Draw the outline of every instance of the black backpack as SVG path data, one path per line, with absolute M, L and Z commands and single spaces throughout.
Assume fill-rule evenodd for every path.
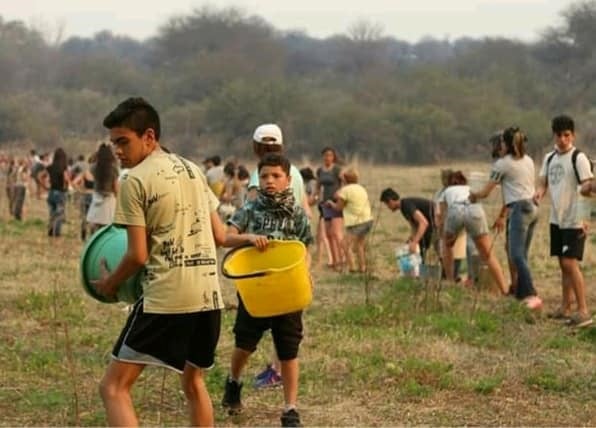
M 577 158 L 580 153 L 582 153 L 580 149 L 574 148 L 571 160 L 576 179 L 579 185 L 581 182 L 577 168 Z M 548 169 L 551 162 L 554 157 L 557 153 L 555 149 L 548 157 L 546 165 L 546 177 L 548 181 Z M 593 174 L 594 169 L 594 165 L 589 157 L 586 154 L 586 157 L 590 164 L 590 170 Z

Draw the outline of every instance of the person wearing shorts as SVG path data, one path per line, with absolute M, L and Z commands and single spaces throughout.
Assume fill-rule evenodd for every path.
M 342 179 L 346 184 L 337 191 L 334 196 L 335 202 L 331 201 L 327 201 L 328 206 L 335 210 L 340 211 L 343 215 L 346 232 L 342 241 L 342 245 L 350 272 L 358 272 L 365 273 L 367 269 L 366 244 L 366 237 L 372 228 L 373 222 L 368 194 L 366 190 L 362 185 L 358 184 L 358 172 L 353 168 L 348 168 L 342 174 Z M 357 271 L 352 253 L 354 250 L 358 264 L 358 269 Z
M 461 171 L 456 171 L 451 173 L 448 179 L 448 186 L 438 199 L 441 206 L 440 215 L 445 217 L 440 220 L 439 224 L 444 224 L 444 266 L 447 280 L 454 281 L 453 262 L 453 246 L 457 237 L 461 230 L 465 229 L 468 235 L 472 238 L 481 258 L 485 261 L 502 294 L 506 295 L 508 291 L 502 268 L 492 250 L 492 244 L 489 234 L 489 230 L 484 210 L 481 204 L 469 202 L 470 188 L 467 184 L 467 179 Z
M 296 205 L 290 183 L 290 161 L 279 153 L 270 153 L 263 156 L 258 164 L 259 182 L 256 198 L 239 209 L 227 223 L 228 228 L 225 246 L 235 247 L 250 244 L 266 252 L 270 239 L 285 240 L 298 240 L 309 246 L 313 241 L 308 218 L 303 208 Z M 235 346 L 231 359 L 230 372 L 225 383 L 225 389 L 222 405 L 227 408 L 230 414 L 236 414 L 242 409 L 241 394 L 242 385 L 241 376 L 243 370 L 266 330 L 271 330 L 277 356 L 280 360 L 281 374 L 285 404 L 281 417 L 281 426 L 300 426 L 300 419 L 297 409 L 299 367 L 298 356 L 299 346 L 303 336 L 302 311 L 271 317 L 253 317 L 247 311 L 241 296 L 238 296 L 239 304 L 234 326 Z
M 117 106 L 104 120 L 103 125 L 110 130 L 110 138 L 123 167 L 130 168 L 122 177 L 113 224 L 126 228 L 128 249 L 120 264 L 111 272 L 107 272 L 103 262 L 101 279 L 93 282 L 98 292 L 106 296 L 116 296 L 119 284 L 143 268 L 142 281 L 143 295 L 135 304 L 113 349 L 112 357 L 100 385 L 100 392 L 110 426 L 139 426 L 130 395 L 131 387 L 148 364 L 172 369 L 181 375 L 182 385 L 188 402 L 191 425 L 212 426 L 214 422 L 212 404 L 203 378 L 205 370 L 212 366 L 219 336 L 221 311 L 223 304 L 218 278 L 216 245 L 225 242 L 225 231 L 217 213 L 218 200 L 209 188 L 204 176 L 196 165 L 181 157 L 164 151 L 159 144 L 160 130 L 159 116 L 153 107 L 142 98 L 129 98 Z
M 587 233 L 587 219 L 580 218 L 578 188 L 585 190 L 593 179 L 590 162 L 586 155 L 582 152 L 575 154 L 575 127 L 573 119 L 569 116 L 561 115 L 552 119 L 551 127 L 555 144 L 554 150 L 545 155 L 539 175 L 539 182 L 534 199 L 536 203 L 540 202 L 548 189 L 551 197 L 550 224 L 551 256 L 558 257 L 562 280 L 562 294 L 560 306 L 548 315 L 552 318 L 565 320 L 573 327 L 586 327 L 594 323 L 587 306 L 585 281 L 579 263 L 583 257 L 584 245 Z M 576 313 L 571 312 L 574 298 L 577 305 Z

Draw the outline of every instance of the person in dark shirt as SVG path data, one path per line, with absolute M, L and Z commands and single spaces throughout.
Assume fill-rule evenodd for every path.
M 417 245 L 420 249 L 420 253 L 423 263 L 428 249 L 431 245 L 432 241 L 432 235 L 434 228 L 434 205 L 432 200 L 423 198 L 413 197 L 400 199 L 399 194 L 391 188 L 387 188 L 382 191 L 380 199 L 391 211 L 395 211 L 400 210 L 405 219 L 407 220 L 411 227 L 412 232 L 408 240 L 411 253 L 417 252 Z

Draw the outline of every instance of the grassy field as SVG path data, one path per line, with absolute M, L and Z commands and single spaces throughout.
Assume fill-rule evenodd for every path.
M 432 196 L 439 183 L 439 167 L 361 168 L 363 184 L 368 188 L 377 221 L 370 242 L 371 276 L 341 275 L 315 267 L 312 272 L 316 282 L 314 302 L 305 315 L 305 338 L 301 350 L 300 412 L 305 426 L 472 425 L 476 426 L 596 426 L 596 327 L 574 332 L 562 324 L 527 312 L 515 300 L 455 287 L 438 288 L 437 284 L 398 278 L 393 249 L 407 237 L 408 227 L 400 215 L 379 208 L 378 197 L 381 188 L 391 185 L 403 196 Z M 0 426 L 106 425 L 104 412 L 97 390 L 113 344 L 127 315 L 125 306 L 100 304 L 87 296 L 79 283 L 78 262 L 82 244 L 78 239 L 78 211 L 70 206 L 65 238 L 50 241 L 45 235 L 46 209 L 44 201 L 30 200 L 28 218 L 23 224 L 8 221 L 5 198 L 0 201 Z M 235 310 L 226 310 L 216 366 L 207 376 L 218 425 L 277 426 L 283 401 L 281 390 L 255 391 L 250 386 L 253 375 L 262 369 L 272 351 L 268 337 L 251 360 L 245 378 L 243 415 L 231 418 L 219 406 L 233 343 L 232 328 Z M 134 400 L 142 425 L 178 426 L 187 424 L 184 398 L 176 374 L 162 369 L 148 368 L 134 388 Z M 556 307 L 559 297 L 559 272 L 556 262 L 548 256 L 547 207 L 545 203 L 531 252 L 531 262 L 537 287 L 549 310 Z M 583 268 L 587 283 L 590 307 L 596 311 L 594 239 L 592 235 Z M 223 280 L 226 303 L 235 304 L 233 285 Z M 501 196 L 496 194 L 485 206 L 492 219 Z M 503 237 L 497 238 L 495 249 L 503 262 Z M 487 169 L 488 165 L 460 165 L 466 171 Z

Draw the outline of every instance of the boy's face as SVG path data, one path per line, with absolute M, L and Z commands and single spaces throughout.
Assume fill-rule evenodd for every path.
M 568 151 L 573 145 L 575 140 L 575 136 L 574 131 L 567 130 L 554 134 L 555 144 L 559 151 L 564 152 Z
M 400 201 L 398 200 L 391 199 L 384 202 L 387 207 L 393 212 L 399 209 L 400 207 Z
M 259 185 L 266 193 L 271 194 L 285 190 L 290 184 L 291 177 L 287 175 L 281 166 L 263 166 L 259 172 Z
M 110 128 L 110 139 L 114 146 L 114 151 L 116 156 L 120 161 L 122 168 L 132 168 L 141 162 L 156 148 L 157 144 L 155 137 L 154 130 L 150 128 L 146 130 L 144 134 L 140 137 L 131 129 L 123 127 Z

